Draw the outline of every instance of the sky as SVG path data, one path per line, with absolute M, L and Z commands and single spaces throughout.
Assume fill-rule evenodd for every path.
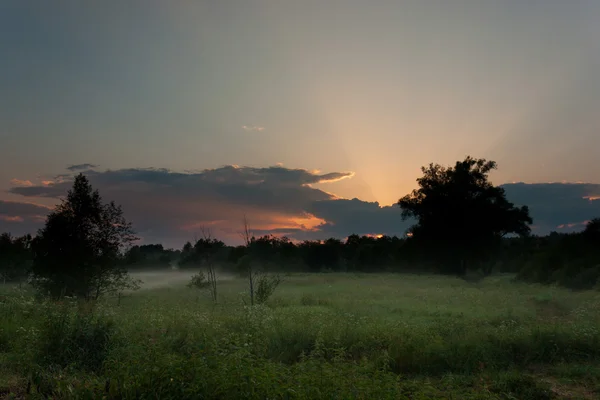
M 40 227 L 48 211 L 69 188 L 73 174 L 84 171 L 105 199 L 119 202 L 145 242 L 159 241 L 178 247 L 205 226 L 227 241 L 236 241 L 244 214 L 255 232 L 285 234 L 299 240 L 358 234 L 403 234 L 410 222 L 402 221 L 395 201 L 415 188 L 421 167 L 432 162 L 448 166 L 468 155 L 497 161 L 499 169 L 491 174 L 492 183 L 505 186 L 509 200 L 530 206 L 536 231 L 580 229 L 587 220 L 600 215 L 600 55 L 600 3 L 596 0 L 371 0 L 308 0 L 130 1 L 106 0 L 102 2 L 3 0 L 0 9 L 0 230 L 20 234 Z

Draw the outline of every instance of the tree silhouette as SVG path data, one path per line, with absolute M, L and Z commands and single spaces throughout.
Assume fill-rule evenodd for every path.
M 25 235 L 21 237 L 14 237 L 9 233 L 2 233 L 0 236 L 0 281 L 4 283 L 26 277 L 31 259 L 30 248 L 32 240 L 31 235 Z
M 56 298 L 66 295 L 88 300 L 97 298 L 105 292 L 126 287 L 135 287 L 135 283 L 129 277 L 126 271 L 118 261 L 120 252 L 124 247 L 136 239 L 130 223 L 125 220 L 121 208 L 113 202 L 104 205 L 98 191 L 93 190 L 88 180 L 82 173 L 75 178 L 73 187 L 68 193 L 67 198 L 48 215 L 45 225 L 39 232 L 33 243 L 34 258 L 32 268 L 32 284 L 43 292 Z
M 445 272 L 463 275 L 469 267 L 485 258 L 493 246 L 499 243 L 501 238 L 509 234 L 527 235 L 530 231 L 529 224 L 533 223 L 526 206 L 518 208 L 506 199 L 504 190 L 491 184 L 488 180 L 488 173 L 497 167 L 494 161 L 467 157 L 462 161 L 457 161 L 454 167 L 444 167 L 437 164 L 431 164 L 427 167 L 422 167 L 423 176 L 417 179 L 419 188 L 399 200 L 403 219 L 414 217 L 418 222 L 409 229 L 412 234 L 411 240 L 419 243 L 428 254 L 433 255 L 445 264 L 443 268 Z
M 586 227 L 583 233 L 585 237 L 594 242 L 596 242 L 600 243 L 600 218 L 594 218 L 586 224 Z

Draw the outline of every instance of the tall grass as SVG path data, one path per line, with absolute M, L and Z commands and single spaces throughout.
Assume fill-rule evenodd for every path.
M 574 293 L 558 288 L 512 283 L 509 277 L 493 277 L 474 284 L 446 277 L 401 275 L 307 274 L 288 276 L 267 303 L 251 307 L 244 304 L 245 280 L 220 282 L 220 298 L 217 306 L 184 287 L 146 290 L 120 300 L 106 299 L 86 311 L 76 304 L 35 303 L 26 292 L 9 292 L 0 307 L 0 318 L 6 322 L 0 329 L 0 369 L 14 377 L 4 389 L 19 393 L 29 390 L 32 396 L 53 395 L 58 398 L 160 398 L 353 399 L 397 399 L 462 398 L 467 399 L 556 398 L 561 392 L 546 379 L 551 374 L 568 374 L 555 368 L 560 365 L 597 372 L 586 383 L 586 394 L 600 386 L 600 294 L 592 291 Z M 573 379 L 560 390 L 575 390 Z

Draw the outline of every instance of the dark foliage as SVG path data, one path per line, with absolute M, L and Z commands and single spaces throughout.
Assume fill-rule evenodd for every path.
M 20 237 L 14 237 L 9 233 L 4 233 L 0 235 L 0 279 L 3 283 L 20 280 L 26 277 L 29 271 L 32 262 L 31 251 L 31 247 L 32 239 L 31 235 L 27 235 Z
M 129 278 L 125 269 L 119 265 L 120 253 L 124 247 L 136 239 L 130 223 L 125 220 L 121 208 L 113 202 L 103 204 L 99 193 L 93 189 L 84 175 L 80 174 L 75 179 L 74 184 L 67 197 L 47 218 L 45 226 L 33 241 L 32 284 L 42 292 L 56 298 L 63 296 L 72 296 L 88 300 L 97 298 L 105 292 L 121 288 L 135 286 Z
M 522 260 L 518 278 L 530 282 L 538 282 L 548 284 L 557 284 L 574 289 L 591 289 L 598 286 L 600 275 L 600 239 L 598 235 L 598 219 L 594 219 L 588 223 L 584 231 L 579 233 L 565 234 L 553 233 L 546 237 L 537 238 L 532 244 L 533 248 L 529 255 Z
M 125 254 L 123 260 L 123 264 L 130 270 L 138 268 L 148 269 L 149 268 L 166 268 L 174 266 L 179 259 L 181 254 L 180 250 L 166 249 L 160 244 L 149 244 L 147 245 L 136 245 L 131 247 Z
M 527 206 L 518 208 L 508 201 L 502 188 L 493 186 L 488 180 L 488 173 L 497 167 L 495 162 L 468 157 L 463 161 L 457 162 L 454 167 L 443 167 L 436 163 L 422 168 L 423 176 L 417 179 L 419 188 L 399 200 L 403 218 L 415 217 L 418 221 L 410 230 L 413 241 L 417 242 L 427 256 L 437 258 L 443 272 L 464 275 L 469 267 L 478 266 L 492 250 L 499 246 L 502 238 L 509 234 L 529 235 L 531 220 Z
M 195 240 L 197 241 L 192 245 L 189 241 L 185 244 L 181 253 L 179 261 L 179 266 L 183 268 L 190 267 L 207 266 L 210 264 L 219 264 L 225 261 L 228 255 L 225 243 L 213 238 L 208 237 Z

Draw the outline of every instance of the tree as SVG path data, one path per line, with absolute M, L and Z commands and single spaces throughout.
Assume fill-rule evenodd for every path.
M 177 252 L 172 249 L 166 249 L 160 244 L 149 244 L 145 245 L 135 245 L 128 249 L 123 256 L 123 262 L 129 270 L 136 268 L 171 268 L 173 263 L 177 257 Z
M 427 167 L 422 167 L 423 176 L 417 179 L 419 187 L 398 201 L 404 219 L 414 217 L 418 222 L 410 228 L 411 240 L 419 243 L 428 254 L 439 255 L 445 265 L 445 272 L 456 273 L 463 276 L 469 267 L 484 260 L 487 254 L 508 234 L 529 235 L 531 220 L 527 206 L 516 207 L 506 199 L 504 190 L 491 184 L 488 180 L 489 171 L 498 168 L 494 161 L 467 157 L 462 161 L 458 161 L 453 168 L 431 164 Z
M 218 299 L 217 296 L 217 287 L 216 262 L 226 247 L 224 242 L 212 237 L 210 229 L 201 228 L 203 237 L 197 240 L 193 248 L 189 242 L 184 245 L 184 249 L 180 263 L 181 266 L 191 265 L 200 266 L 206 268 L 206 274 L 201 271 L 192 277 L 190 284 L 188 286 L 201 289 L 208 288 L 212 300 L 216 303 Z
M 600 243 L 600 218 L 594 218 L 586 224 L 585 231 L 584 229 L 583 234 L 586 238 L 592 242 L 596 242 Z
M 243 267 L 243 271 L 246 275 L 248 279 L 250 298 L 251 304 L 253 307 L 255 298 L 255 293 L 256 275 L 257 273 L 253 267 L 253 263 L 251 258 L 251 254 L 249 254 L 251 249 L 251 244 L 254 239 L 250 232 L 247 219 L 244 214 L 244 230 L 240 234 L 244 242 L 245 246 L 248 250 L 248 254 L 244 258 L 241 263 Z
M 73 186 L 66 198 L 48 215 L 44 228 L 40 229 L 33 243 L 34 258 L 32 268 L 32 283 L 36 288 L 53 297 L 72 296 L 87 300 L 94 299 L 107 292 L 127 288 L 137 288 L 137 283 L 130 278 L 125 268 L 118 262 L 120 253 L 124 248 L 136 239 L 131 224 L 125 220 L 121 207 L 112 202 L 103 205 L 99 191 L 93 190 L 88 180 L 82 173 L 75 178 Z
M 243 217 L 244 229 L 240 234 L 244 241 L 247 253 L 240 261 L 244 275 L 248 278 L 250 301 L 252 307 L 255 303 L 260 304 L 265 303 L 273 293 L 282 280 L 278 274 L 270 274 L 263 271 L 254 264 L 255 259 L 264 260 L 264 250 L 273 249 L 273 244 L 278 242 L 268 237 L 262 239 L 257 239 L 251 234 L 246 216 Z
M 0 235 L 0 279 L 4 284 L 8 281 L 14 281 L 23 278 L 27 275 L 31 258 L 31 245 L 32 239 L 30 235 L 26 235 L 21 237 L 14 237 L 9 233 L 4 233 Z

